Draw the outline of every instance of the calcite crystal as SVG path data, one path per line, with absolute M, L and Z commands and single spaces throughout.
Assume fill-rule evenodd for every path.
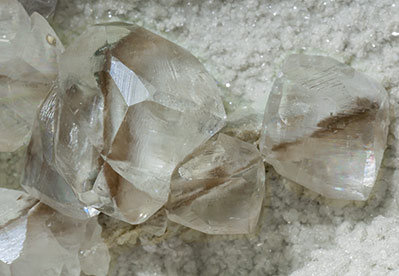
M 265 190 L 265 169 L 259 152 L 255 146 L 224 134 L 218 134 L 218 136 L 204 144 L 193 153 L 186 157 L 184 161 L 177 167 L 172 176 L 170 197 L 167 206 L 168 218 L 172 221 L 209 234 L 244 234 L 253 232 L 257 223 L 260 213 Z
M 37 13 L 33 13 L 30 18 L 20 3 L 16 0 L 0 0 L 0 123 L 0 151 L 13 151 L 29 141 L 30 133 L 35 112 L 41 101 L 49 91 L 53 81 L 56 77 L 58 72 L 57 61 L 59 54 L 63 51 L 63 47 L 55 33 L 45 19 Z
M 101 211 L 116 218 L 135 224 L 144 222 L 166 203 L 169 195 L 171 175 L 176 165 L 197 147 L 207 140 L 224 126 L 225 114 L 217 85 L 198 60 L 185 50 L 171 42 L 138 26 L 118 23 L 93 26 L 80 36 L 61 56 L 58 84 L 43 102 L 37 115 L 37 120 L 29 147 L 23 185 L 26 190 L 47 204 L 65 214 L 79 217 L 92 216 Z
M 97 215 L 99 211 L 92 207 L 84 205 L 75 194 L 74 189 L 78 189 L 80 186 L 76 187 L 68 185 L 66 178 L 67 176 L 69 181 L 74 175 L 77 181 L 85 181 L 84 177 L 89 178 L 90 174 L 96 173 L 86 166 L 82 166 L 80 160 L 76 161 L 76 170 L 65 170 L 60 172 L 66 174 L 65 178 L 57 170 L 59 166 L 57 158 L 55 154 L 58 150 L 57 145 L 57 131 L 61 131 L 65 127 L 59 124 L 59 119 L 61 112 L 56 90 L 52 90 L 47 96 L 41 105 L 33 126 L 32 137 L 27 150 L 24 174 L 22 184 L 23 188 L 31 195 L 60 212 L 66 215 L 80 219 L 83 219 Z M 85 161 L 90 158 L 87 151 L 84 150 L 87 144 L 77 145 L 78 141 L 69 145 L 70 151 L 66 157 L 74 156 Z M 77 183 L 83 186 L 87 182 Z M 75 138 L 74 133 L 71 133 L 71 138 Z M 68 123 L 75 124 L 73 121 Z
M 0 276 L 23 276 L 28 275 L 77 276 L 81 275 L 81 271 L 88 275 L 107 276 L 110 258 L 106 247 L 101 238 L 101 228 L 95 219 L 81 221 L 59 214 L 42 203 L 38 203 L 23 192 L 0 188 L 0 202 L 6 206 L 0 214 Z
M 37 200 L 29 196 L 25 193 L 21 191 L 3 188 L 0 188 L 0 227 L 4 227 L 6 225 L 10 222 L 26 214 L 27 210 L 28 210 L 37 203 Z
M 285 62 L 282 69 L 282 73 L 275 82 L 268 100 L 265 113 L 261 141 L 261 150 L 266 161 L 272 165 L 278 173 L 318 193 L 330 198 L 354 200 L 367 200 L 376 179 L 386 145 L 389 121 L 388 95 L 382 86 L 370 78 L 348 66 L 328 57 L 301 55 L 291 55 Z

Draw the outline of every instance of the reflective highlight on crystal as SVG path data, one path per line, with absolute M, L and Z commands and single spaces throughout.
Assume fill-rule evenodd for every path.
M 5 189 L 0 189 L 1 193 L 0 198 L 2 202 L 7 202 L 8 213 L 12 212 L 18 216 L 12 218 L 8 216 L 7 222 L 0 226 L 0 275 L 10 276 L 29 275 L 53 275 L 76 276 L 81 275 L 81 271 L 89 275 L 105 276 L 108 272 L 108 268 L 110 259 L 106 245 L 101 240 L 101 228 L 95 219 L 82 221 L 61 215 L 43 204 L 37 202 L 22 192 Z M 0 216 L 0 221 L 5 221 L 4 212 Z M 18 199 L 10 201 L 18 194 Z
M 135 25 L 113 23 L 91 27 L 76 40 L 61 56 L 58 84 L 43 103 L 37 117 L 37 125 L 29 146 L 24 186 L 33 195 L 64 214 L 77 217 L 93 216 L 99 211 L 133 224 L 138 224 L 145 221 L 165 204 L 169 196 L 171 175 L 177 164 L 224 126 L 225 114 L 217 85 L 198 60 L 185 50 L 169 41 Z

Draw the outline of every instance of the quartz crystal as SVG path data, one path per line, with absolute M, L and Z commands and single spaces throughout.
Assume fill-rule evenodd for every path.
M 278 173 L 326 197 L 351 200 L 366 200 L 374 185 L 386 145 L 389 121 L 388 95 L 382 86 L 362 73 L 357 72 L 352 68 L 331 58 L 321 56 L 291 55 L 284 63 L 281 74 L 277 79 L 274 84 L 266 106 L 261 141 L 261 150 L 266 161 L 272 165 Z
M 218 136 L 204 144 L 191 154 L 177 167 L 172 176 L 170 197 L 167 206 L 168 218 L 172 221 L 209 234 L 244 234 L 253 232 L 257 223 L 260 213 L 265 190 L 265 169 L 259 152 L 255 146 L 224 134 L 219 134 Z
M 81 221 L 64 216 L 58 213 L 41 203 L 35 203 L 34 199 L 30 198 L 23 192 L 0 188 L 0 202 L 6 206 L 0 214 L 0 276 L 50 275 L 75 276 L 81 275 L 81 271 L 88 275 L 107 275 L 110 258 L 107 247 L 101 240 L 101 228 L 95 219 Z
M 225 114 L 217 85 L 198 60 L 184 49 L 163 38 L 135 25 L 114 23 L 93 26 L 80 36 L 61 56 L 58 84 L 46 98 L 40 108 L 29 147 L 23 185 L 28 192 L 64 214 L 80 217 L 96 215 L 96 210 L 133 224 L 142 223 L 165 204 L 169 195 L 171 174 L 178 163 L 196 148 L 207 140 L 224 126 Z
M 0 115 L 0 151 L 13 151 L 17 149 L 29 140 L 30 132 L 35 112 L 40 102 L 49 91 L 53 80 L 56 78 L 58 70 L 57 63 L 58 56 L 63 51 L 63 47 L 55 33 L 45 19 L 37 13 L 33 13 L 30 18 L 20 3 L 16 0 L 0 0 Z

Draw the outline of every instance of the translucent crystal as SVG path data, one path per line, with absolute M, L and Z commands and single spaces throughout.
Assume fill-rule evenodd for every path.
M 260 213 L 265 190 L 265 169 L 260 154 L 255 146 L 224 134 L 220 134 L 215 138 L 210 140 L 190 155 L 177 167 L 172 176 L 170 197 L 167 204 L 168 218 L 172 221 L 209 234 L 243 234 L 253 232 L 257 223 Z
M 32 14 L 33 12 L 37 12 L 46 18 L 52 16 L 55 10 L 58 0 L 19 0 L 19 1 L 24 7 L 29 14 Z
M 147 233 L 151 235 L 160 237 L 160 236 L 164 235 L 167 229 L 168 224 L 167 213 L 166 215 L 166 210 L 167 209 L 163 208 L 157 212 L 149 219 L 138 227 L 138 229 Z
M 222 128 L 224 124 L 225 114 L 217 85 L 198 60 L 185 50 L 165 39 L 137 26 L 113 23 L 91 27 L 72 44 L 60 58 L 59 84 L 43 103 L 39 111 L 37 125 L 29 147 L 24 186 L 31 193 L 59 211 L 76 216 L 85 210 L 91 215 L 96 209 L 132 224 L 142 223 L 165 204 L 169 196 L 170 178 L 175 167 L 188 154 Z
M 33 126 L 32 137 L 27 149 L 25 169 L 22 184 L 23 188 L 30 194 L 63 214 L 81 219 L 97 215 L 99 212 L 93 208 L 87 207 L 79 201 L 75 193 L 74 188 L 67 184 L 66 180 L 58 171 L 58 163 L 54 154 L 57 149 L 54 142 L 57 132 L 65 127 L 59 124 L 60 113 L 62 112 L 57 95 L 56 90 L 53 90 L 45 99 L 41 105 Z M 85 152 L 78 147 L 77 143 L 71 143 L 70 146 L 71 151 L 67 157 L 74 153 L 78 157 L 84 156 Z M 75 175 L 79 175 L 79 170 L 67 172 Z M 76 166 L 81 164 L 78 160 Z
M 25 193 L 21 191 L 15 190 L 10 189 L 0 188 L 0 227 L 4 226 L 11 221 L 16 219 L 25 214 L 31 207 L 37 203 L 37 200 L 29 196 Z
M 58 72 L 57 61 L 59 54 L 63 51 L 63 47 L 55 33 L 47 22 L 41 15 L 34 12 L 30 18 L 18 0 L 0 0 L 0 19 L 1 23 L 0 30 L 0 151 L 14 151 L 29 140 L 30 132 L 35 112 L 40 102 L 48 92 Z
M 37 84 L 14 80 L 4 77 L 0 77 L 0 152 L 14 151 L 29 141 L 32 124 L 35 113 L 41 101 L 49 90 L 51 88 L 46 84 L 37 83 Z
M 265 113 L 261 142 L 261 150 L 267 162 L 273 165 L 278 173 L 306 187 L 327 197 L 354 200 L 367 200 L 376 179 L 386 145 L 389 121 L 388 96 L 383 87 L 370 78 L 346 65 L 328 57 L 300 55 L 291 55 L 284 63 L 282 73 L 275 82 L 268 100 Z
M 107 275 L 110 258 L 107 249 L 101 238 L 101 228 L 95 219 L 80 221 L 61 215 L 43 204 L 37 203 L 32 207 L 33 200 L 22 192 L 4 189 L 0 189 L 1 193 L 0 198 L 2 202 L 7 202 L 7 208 L 20 215 L 12 218 L 8 217 L 8 221 L 0 226 L 0 276 L 44 275 L 77 276 L 82 272 L 92 275 Z M 4 221 L 3 212 L 0 216 L 0 221 Z M 19 194 L 17 199 L 9 200 Z

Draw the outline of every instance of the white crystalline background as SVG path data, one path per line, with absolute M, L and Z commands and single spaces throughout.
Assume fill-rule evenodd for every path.
M 210 72 L 231 94 L 225 101 L 235 107 L 248 108 L 251 107 L 262 113 L 268 92 L 283 60 L 287 53 L 316 53 L 331 56 L 380 81 L 389 93 L 392 105 L 392 123 L 389 136 L 389 146 L 385 155 L 379 179 L 368 201 L 364 203 L 327 200 L 278 176 L 271 167 L 267 169 L 267 193 L 257 232 L 249 236 L 212 236 L 198 235 L 199 238 L 176 236 L 143 246 L 132 246 L 120 255 L 111 269 L 110 275 L 323 275 L 399 275 L 399 191 L 399 100 L 399 0 L 365 1 L 328 0 L 282 1 L 228 0 L 224 1 L 130 0 L 101 0 L 95 1 L 61 0 L 53 24 L 60 37 L 66 44 L 84 29 L 87 24 L 98 22 L 128 20 L 144 26 L 164 36 L 189 50 L 202 61 Z M 15 186 L 17 174 L 18 155 L 2 154 L 0 158 L 0 185 Z

